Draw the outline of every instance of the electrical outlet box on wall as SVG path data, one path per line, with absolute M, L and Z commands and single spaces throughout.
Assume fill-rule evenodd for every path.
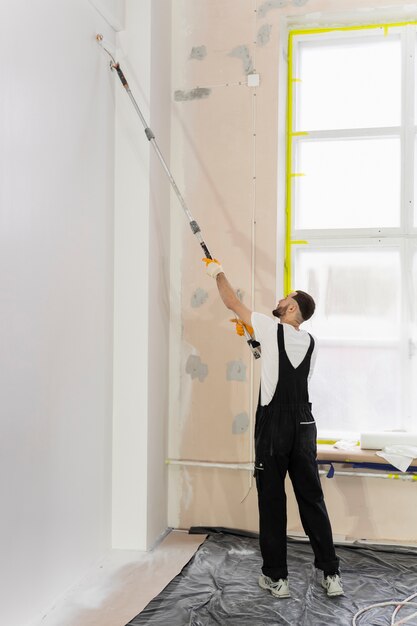
M 125 30 L 125 0 L 89 0 L 91 4 L 115 31 L 118 32 Z

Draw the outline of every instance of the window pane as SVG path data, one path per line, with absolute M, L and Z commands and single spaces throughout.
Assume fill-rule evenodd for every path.
M 319 349 L 315 371 L 310 384 L 310 398 L 313 403 L 313 412 L 317 421 L 319 430 L 338 430 L 362 432 L 397 428 L 401 426 L 400 418 L 402 414 L 401 401 L 401 364 L 398 350 L 386 348 L 323 346 Z
M 300 247 L 295 250 L 295 273 L 293 286 L 311 293 L 317 303 L 315 315 L 302 326 L 318 338 L 319 348 L 316 368 L 310 387 L 314 413 L 320 429 L 352 431 L 378 430 L 399 427 L 402 414 L 402 391 L 400 351 L 401 288 L 400 271 L 400 253 L 398 248 L 355 248 L 351 247 L 312 249 Z M 392 346 L 386 346 L 387 341 L 393 342 Z M 368 345 L 373 340 L 376 345 Z
M 399 340 L 400 332 L 401 275 L 399 250 L 394 248 L 332 248 L 312 249 L 300 247 L 295 250 L 295 269 L 293 287 L 310 293 L 316 301 L 316 311 L 312 319 L 304 325 L 320 338 L 376 340 Z
M 305 175 L 295 177 L 295 228 L 306 229 L 388 227 L 398 227 L 400 223 L 400 180 L 400 140 L 396 138 L 374 138 L 368 139 L 320 140 L 315 141 L 299 140 L 296 145 L 296 171 Z
M 401 44 L 398 36 L 367 39 L 345 39 L 317 42 L 299 42 L 299 69 L 297 78 L 301 78 L 301 82 L 296 84 L 295 98 L 297 118 L 296 125 L 297 130 L 316 130 L 399 126 L 401 118 Z

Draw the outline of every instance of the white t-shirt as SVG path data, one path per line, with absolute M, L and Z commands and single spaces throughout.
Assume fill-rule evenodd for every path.
M 253 312 L 251 318 L 256 340 L 261 344 L 262 355 L 261 360 L 261 405 L 268 405 L 272 399 L 275 392 L 278 381 L 279 373 L 279 354 L 277 336 L 277 327 L 279 320 L 260 313 Z M 296 368 L 303 360 L 307 352 L 310 345 L 310 336 L 305 330 L 297 330 L 291 325 L 283 323 L 285 350 L 290 362 Z M 314 369 L 317 353 L 317 341 L 314 336 L 315 346 L 311 358 L 310 369 L 308 380 L 310 380 Z

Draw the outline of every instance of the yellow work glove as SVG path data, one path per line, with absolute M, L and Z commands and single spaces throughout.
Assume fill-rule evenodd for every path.
M 206 273 L 213 278 L 216 278 L 218 274 L 224 272 L 223 268 L 222 267 L 218 260 L 214 259 L 203 258 L 202 261 L 206 263 Z
M 245 324 L 242 320 L 235 318 L 233 318 L 229 321 L 236 324 L 236 333 L 240 336 L 244 336 L 244 326 L 250 335 L 254 335 L 254 330 L 252 326 Z

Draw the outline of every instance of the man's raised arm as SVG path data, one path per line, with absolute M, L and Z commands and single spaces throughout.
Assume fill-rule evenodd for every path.
M 206 264 L 206 268 L 207 274 L 216 279 L 218 290 L 221 298 L 226 307 L 235 313 L 246 325 L 251 326 L 251 310 L 242 303 L 237 296 L 233 288 L 230 284 L 225 275 L 222 267 L 218 261 L 214 259 L 202 259 Z

